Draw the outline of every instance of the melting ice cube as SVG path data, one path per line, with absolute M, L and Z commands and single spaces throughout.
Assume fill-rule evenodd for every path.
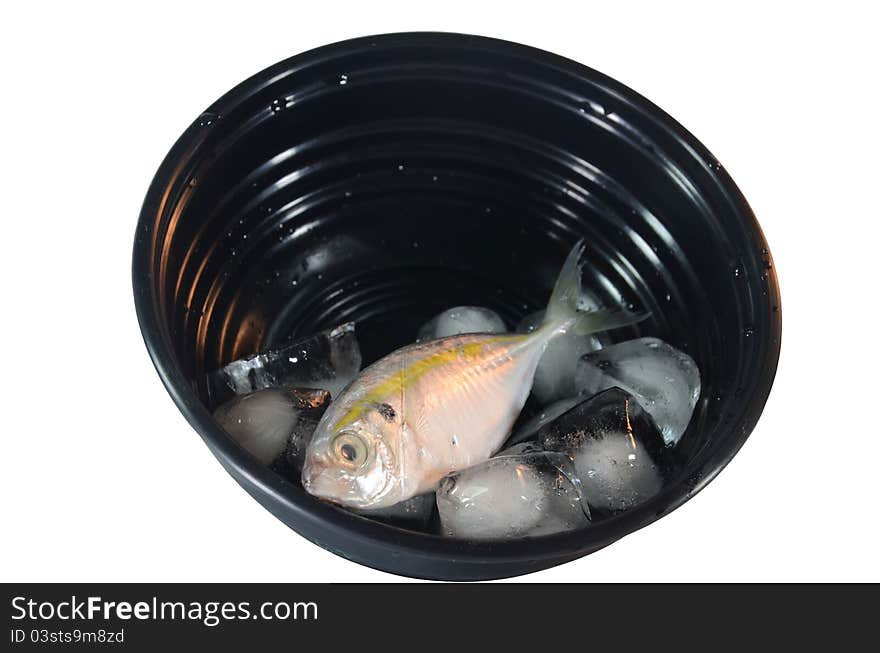
M 557 337 L 549 343 L 537 367 L 531 392 L 541 405 L 546 405 L 561 399 L 577 395 L 578 391 L 575 385 L 575 377 L 578 361 L 581 357 L 602 347 L 602 342 L 597 334 L 585 336 L 573 334 L 566 334 Z M 517 328 L 518 332 L 529 333 L 540 327 L 544 316 L 544 310 L 526 316 Z
M 589 396 L 613 387 L 620 387 L 633 395 L 659 426 L 667 444 L 675 444 L 686 429 L 700 394 L 700 375 L 696 364 L 691 357 L 657 338 L 641 338 L 620 343 L 583 356 L 578 363 L 575 384 L 581 393 Z
M 515 429 L 513 433 L 506 443 L 508 445 L 514 445 L 530 438 L 543 426 L 563 414 L 582 401 L 584 397 L 571 397 L 554 402 L 535 415 L 525 421 Z
M 448 536 L 474 540 L 488 540 L 543 535 L 580 528 L 589 525 L 588 509 L 583 501 L 571 461 L 567 456 L 558 453 L 530 452 L 521 446 L 513 452 L 492 458 L 486 462 L 448 476 L 441 480 L 437 492 L 437 502 L 443 533 Z
M 542 453 L 545 451 L 543 447 L 536 442 L 523 442 L 514 444 L 498 452 L 494 457 L 511 456 L 525 454 Z
M 504 322 L 494 311 L 483 307 L 469 306 L 458 306 L 442 312 L 423 325 L 419 331 L 417 341 L 421 342 L 466 333 L 503 333 L 506 329 Z
M 299 414 L 287 443 L 284 460 L 293 470 L 292 478 L 299 482 L 307 448 L 320 420 L 330 403 L 330 394 L 325 390 L 294 390 L 298 395 Z
M 329 331 L 323 332 L 276 349 L 271 349 L 228 364 L 208 377 L 208 387 L 212 402 L 216 404 L 233 395 L 241 395 L 268 388 L 284 386 L 326 389 L 334 399 L 354 379 L 360 370 L 361 356 L 355 333 L 355 323 L 347 323 Z
M 658 493 L 673 469 L 671 449 L 667 447 L 654 422 L 631 395 L 618 388 L 613 388 L 580 403 L 538 431 L 538 442 L 547 450 L 561 452 L 571 457 L 585 497 L 590 507 L 601 512 L 616 512 L 628 509 Z
M 217 408 L 214 413 L 215 420 L 240 444 L 264 464 L 269 465 L 286 451 L 288 458 L 298 459 L 300 469 L 305 449 L 321 415 L 329 403 L 329 394 L 324 390 L 272 388 L 257 391 L 247 395 L 236 397 Z

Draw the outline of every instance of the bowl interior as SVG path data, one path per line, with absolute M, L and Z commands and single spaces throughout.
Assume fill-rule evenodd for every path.
M 135 249 L 135 284 L 146 341 L 179 402 L 203 415 L 201 376 L 229 361 L 293 338 L 355 319 L 366 364 L 413 340 L 419 324 L 454 304 L 484 305 L 498 312 L 512 328 L 526 314 L 544 306 L 564 256 L 578 238 L 588 245 L 583 285 L 608 305 L 625 304 L 652 312 L 648 322 L 612 334 L 614 340 L 653 334 L 690 354 L 700 367 L 704 388 L 690 427 L 679 445 L 684 464 L 681 474 L 645 512 L 643 522 L 684 500 L 728 461 L 751 429 L 765 401 L 778 358 L 779 298 L 768 248 L 743 198 L 717 161 L 677 123 L 631 91 L 594 71 L 543 52 L 488 39 L 424 33 L 359 39 L 298 56 L 252 78 L 217 102 L 188 129 L 159 171 L 144 208 Z M 295 493 L 290 501 L 311 501 Z

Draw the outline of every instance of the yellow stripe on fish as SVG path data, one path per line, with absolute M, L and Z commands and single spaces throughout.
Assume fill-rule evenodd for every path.
M 530 335 L 522 334 L 505 334 L 493 337 L 488 337 L 479 341 L 456 345 L 447 350 L 438 351 L 423 358 L 414 360 L 377 385 L 347 411 L 335 425 L 335 429 L 340 429 L 355 422 L 374 406 L 391 396 L 396 396 L 430 372 L 444 365 L 462 361 L 473 361 L 483 356 L 487 347 L 502 342 L 514 343 L 527 339 Z

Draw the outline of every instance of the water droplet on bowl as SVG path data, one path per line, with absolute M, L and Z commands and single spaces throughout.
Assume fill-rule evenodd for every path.
M 221 117 L 221 115 L 209 112 L 205 112 L 199 117 L 198 121 L 199 127 L 206 127 L 211 125 L 217 122 Z

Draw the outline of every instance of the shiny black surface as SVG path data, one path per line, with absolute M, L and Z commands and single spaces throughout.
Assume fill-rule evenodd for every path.
M 588 68 L 545 52 L 498 40 L 450 34 L 397 34 L 343 42 L 299 55 L 261 72 L 228 93 L 194 121 L 164 160 L 146 196 L 135 238 L 133 273 L 136 306 L 146 345 L 171 396 L 223 465 L 262 504 L 304 536 L 347 558 L 396 573 L 435 578 L 472 579 L 507 576 L 540 569 L 589 553 L 652 521 L 684 502 L 723 468 L 751 432 L 767 398 L 778 360 L 781 324 L 778 287 L 767 244 L 744 198 L 716 159 L 674 120 L 626 87 Z M 652 311 L 652 319 L 613 336 L 656 335 L 689 353 L 701 368 L 704 389 L 691 426 L 679 445 L 684 469 L 660 495 L 639 508 L 584 531 L 526 541 L 473 544 L 392 528 L 319 503 L 250 458 L 215 425 L 204 405 L 203 373 L 264 346 L 356 319 L 366 364 L 414 338 L 418 325 L 436 312 L 460 304 L 485 305 L 499 312 L 511 326 L 523 315 L 544 305 L 565 254 L 579 237 L 588 243 L 584 284 L 608 304 L 624 303 Z

